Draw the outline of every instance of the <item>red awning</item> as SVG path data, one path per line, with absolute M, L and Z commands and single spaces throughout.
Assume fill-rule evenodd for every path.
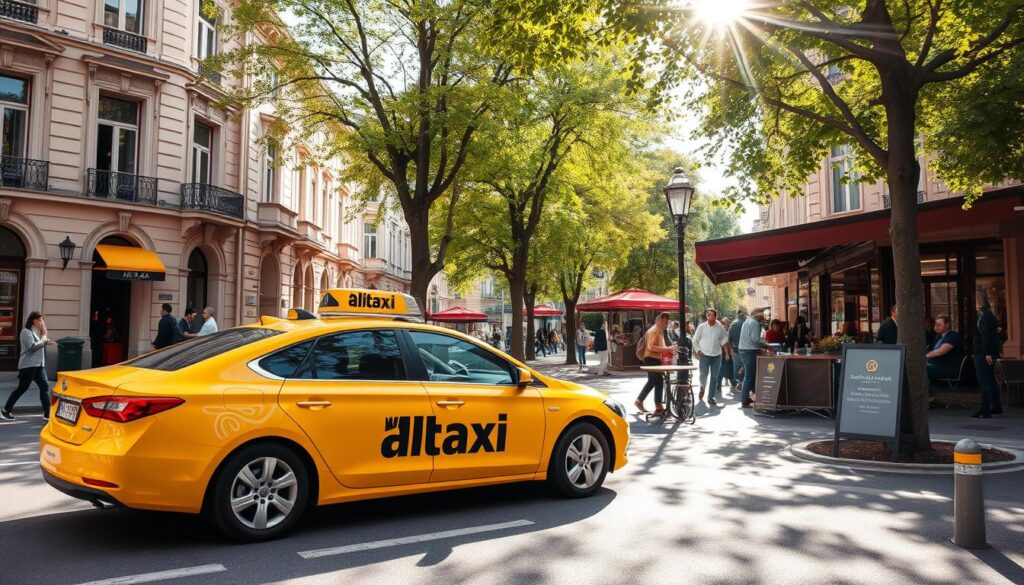
M 483 313 L 474 312 L 463 307 L 452 307 L 443 311 L 426 316 L 428 320 L 439 322 L 484 322 L 488 321 L 488 316 Z
M 534 307 L 534 317 L 561 317 L 564 313 L 556 309 L 546 305 L 540 305 Z M 524 307 L 523 316 L 527 315 L 526 309 Z
M 809 260 L 831 248 L 870 241 L 888 242 L 890 210 L 886 209 L 839 218 L 696 243 L 696 262 L 714 284 L 797 271 Z M 987 193 L 968 210 L 961 209 L 963 200 L 958 197 L 920 204 L 918 215 L 918 229 L 921 236 L 968 226 L 995 223 L 1014 216 L 1014 207 L 1024 195 L 1024 187 L 1012 187 Z
M 608 296 L 578 304 L 575 309 L 579 312 L 602 312 L 622 310 L 649 310 L 678 311 L 680 301 L 651 293 L 641 289 L 627 289 Z M 690 312 L 687 306 L 685 311 Z

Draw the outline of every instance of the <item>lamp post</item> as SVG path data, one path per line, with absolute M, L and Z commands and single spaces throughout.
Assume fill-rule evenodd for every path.
M 63 264 L 62 270 L 66 269 L 68 264 L 73 257 L 74 252 L 77 246 L 70 238 L 69 236 L 66 236 L 65 240 L 58 244 Z
M 664 190 L 669 207 L 677 232 L 677 257 L 679 277 L 679 309 L 680 321 L 682 325 L 681 338 L 685 339 L 686 331 L 685 273 L 684 242 L 685 230 L 695 189 L 686 177 L 682 168 L 677 167 Z M 684 365 L 691 365 L 690 352 L 680 352 L 678 362 Z

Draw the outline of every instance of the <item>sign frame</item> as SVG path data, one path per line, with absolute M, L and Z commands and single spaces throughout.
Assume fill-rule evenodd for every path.
M 839 440 L 844 437 L 855 439 L 892 442 L 893 462 L 898 461 L 902 427 L 903 411 L 903 396 L 907 388 L 906 365 L 906 344 L 843 344 L 842 349 L 842 362 L 836 408 L 835 426 L 832 456 L 838 458 L 839 454 Z M 899 371 L 896 377 L 896 410 L 895 423 L 891 434 L 881 435 L 841 432 L 841 426 L 846 382 L 847 368 L 850 364 L 848 353 L 850 349 L 857 350 L 861 349 L 866 350 L 899 351 Z

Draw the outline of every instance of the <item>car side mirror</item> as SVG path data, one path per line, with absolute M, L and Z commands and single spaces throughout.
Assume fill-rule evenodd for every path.
M 534 378 L 533 377 L 531 371 L 525 368 L 519 368 L 518 385 L 519 390 L 524 390 L 533 383 Z

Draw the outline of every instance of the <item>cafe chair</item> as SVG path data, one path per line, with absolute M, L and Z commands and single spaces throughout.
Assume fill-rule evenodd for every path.
M 998 359 L 996 365 L 996 376 L 999 386 L 1006 396 L 1006 404 L 1010 404 L 1011 395 L 1014 399 L 1013 404 L 1021 404 L 1024 391 L 1024 361 L 1016 359 Z
M 966 355 L 962 360 L 956 378 L 940 378 L 937 381 L 946 385 L 948 390 L 952 395 L 952 399 L 945 402 L 945 407 L 949 408 L 955 401 L 958 406 L 966 408 L 968 405 L 960 393 L 958 389 L 964 379 L 964 375 L 971 357 Z

